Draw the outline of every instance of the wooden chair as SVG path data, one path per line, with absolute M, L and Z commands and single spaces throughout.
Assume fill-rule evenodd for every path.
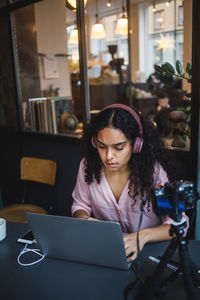
M 8 221 L 27 223 L 25 216 L 25 212 L 29 212 L 40 213 L 44 214 L 48 212 L 43 208 L 39 206 L 31 204 L 26 204 L 26 200 L 28 188 L 28 181 L 40 182 L 40 183 L 52 185 L 52 187 L 55 183 L 56 173 L 56 162 L 51 160 L 44 159 L 31 157 L 22 157 L 21 160 L 20 175 L 20 179 L 25 181 L 24 188 L 24 195 L 23 204 L 18 204 L 10 205 L 1 209 L 0 210 L 0 217 L 5 219 Z

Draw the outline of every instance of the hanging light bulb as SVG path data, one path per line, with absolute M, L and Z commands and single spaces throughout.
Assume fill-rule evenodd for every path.
M 108 0 L 106 5 L 108 6 L 106 7 L 111 7 L 111 0 Z
M 66 7 L 67 7 L 72 10 L 74 10 L 72 11 L 76 10 L 76 0 L 66 0 L 65 3 L 66 3 Z M 87 1 L 88 0 L 84 0 L 84 7 L 86 5 Z
M 123 13 L 120 19 L 118 20 L 115 33 L 121 35 L 127 35 L 128 33 L 128 19 L 125 14 L 125 10 L 124 1 L 122 1 L 122 9 Z
M 94 39 L 101 39 L 106 37 L 106 33 L 104 27 L 102 23 L 100 23 L 98 13 L 97 0 L 96 1 L 96 22 L 92 27 L 91 34 L 91 38 Z
M 166 3 L 166 6 L 170 6 L 169 5 L 171 1 L 172 0 L 168 0 Z
M 78 31 L 77 27 L 74 27 L 72 31 L 70 32 L 69 41 L 67 41 L 71 44 L 76 44 L 77 46 L 78 42 Z
M 154 1 L 152 11 L 155 12 L 156 10 L 155 3 Z

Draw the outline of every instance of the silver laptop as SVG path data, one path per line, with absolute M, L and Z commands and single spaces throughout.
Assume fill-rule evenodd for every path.
M 80 219 L 69 217 L 50 215 L 31 213 L 26 213 L 26 217 L 39 247 L 43 254 L 47 257 L 75 262 L 102 266 L 126 270 L 130 268 L 131 263 L 127 261 L 123 239 L 123 235 L 120 224 L 116 222 L 96 221 Z

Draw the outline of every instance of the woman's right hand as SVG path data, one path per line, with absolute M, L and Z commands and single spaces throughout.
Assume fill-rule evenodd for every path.
M 77 210 L 73 215 L 73 217 L 78 218 L 89 220 L 98 221 L 98 219 L 94 218 L 89 216 L 85 210 Z
M 97 221 L 100 221 L 97 219 L 92 217 L 88 217 L 87 221 L 88 220 Z

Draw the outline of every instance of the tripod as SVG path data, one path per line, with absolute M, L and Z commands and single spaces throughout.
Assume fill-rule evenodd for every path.
M 189 255 L 187 246 L 188 242 L 184 237 L 184 229 L 186 226 L 186 222 L 181 221 L 180 223 L 171 224 L 170 233 L 171 236 L 176 235 L 171 241 L 167 249 L 154 272 L 154 274 L 146 280 L 139 295 L 137 299 L 144 300 L 152 300 L 156 297 L 160 297 L 163 293 L 164 289 L 165 289 L 169 286 L 171 282 L 175 280 L 179 273 L 182 272 L 185 291 L 188 299 L 196 299 L 195 294 L 194 287 L 200 287 L 200 271 L 196 265 L 192 261 Z M 181 267 L 175 272 L 161 285 L 161 276 L 166 266 L 170 261 L 171 258 L 175 252 L 178 247 L 179 252 L 179 256 Z

